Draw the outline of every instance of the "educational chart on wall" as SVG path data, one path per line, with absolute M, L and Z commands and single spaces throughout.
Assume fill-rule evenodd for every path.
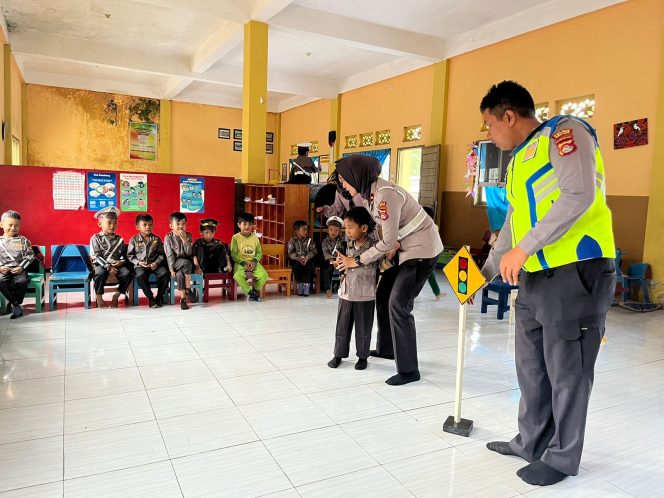
M 121 187 L 120 191 L 121 207 L 122 211 L 145 212 L 148 210 L 148 197 L 147 174 L 120 173 L 120 183 Z
M 157 124 L 147 123 L 129 122 L 129 147 L 130 159 L 138 159 L 152 161 L 156 161 L 157 157 L 158 133 L 158 129 Z
M 95 212 L 106 207 L 117 205 L 116 173 L 110 173 L 88 172 L 87 177 L 88 209 Z
M 204 178 L 200 177 L 180 177 L 180 211 L 184 213 L 204 213 L 205 199 Z
M 76 210 L 83 209 L 85 205 L 85 174 L 72 171 L 59 171 L 53 173 L 53 180 L 52 191 L 54 206 L 54 210 Z

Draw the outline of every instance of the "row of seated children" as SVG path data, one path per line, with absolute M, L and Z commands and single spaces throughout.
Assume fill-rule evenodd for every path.
M 315 243 L 309 235 L 309 227 L 307 221 L 299 220 L 294 223 L 294 234 L 288 243 L 287 252 L 297 286 L 298 296 L 309 296 L 315 270 L 315 257 L 318 252 Z M 338 253 L 345 254 L 346 244 L 340 236 L 340 231 L 343 223 L 341 218 L 334 216 L 327 220 L 327 234 L 321 243 L 323 260 L 321 264 L 321 288 L 325 290 L 328 300 L 332 295 L 332 277 L 335 270 L 334 262 Z
M 102 308 L 109 307 L 103 298 L 105 286 L 109 276 L 113 276 L 117 279 L 118 287 L 112 298 L 110 306 L 114 309 L 118 304 L 118 298 L 126 292 L 134 276 L 147 298 L 151 309 L 160 307 L 171 278 L 175 278 L 180 294 L 180 307 L 188 310 L 187 297 L 193 302 L 197 297 L 191 288 L 189 276 L 195 271 L 202 274 L 204 270 L 218 272 L 222 268 L 230 270 L 230 261 L 224 244 L 214 237 L 217 225 L 216 220 L 208 219 L 201 221 L 200 229 L 201 237 L 194 242 L 192 234 L 186 231 L 187 219 L 182 212 L 174 212 L 169 217 L 169 225 L 172 231 L 166 235 L 163 244 L 159 237 L 153 233 L 154 220 L 150 214 L 141 214 L 136 217 L 136 227 L 138 234 L 131 238 L 126 248 L 121 236 L 115 233 L 118 223 L 119 212 L 114 206 L 98 211 L 95 215 L 101 231 L 90 238 L 90 254 L 93 264 L 95 293 L 97 306 Z M 153 294 L 150 284 L 150 275 L 155 275 L 157 282 L 157 295 Z
M 35 258 L 31 242 L 25 237 L 20 235 L 21 215 L 15 211 L 9 210 L 2 213 L 0 217 L 0 225 L 4 232 L 0 242 L 0 290 L 7 300 L 11 309 L 10 319 L 17 319 L 24 315 L 22 305 L 28 286 L 27 269 Z

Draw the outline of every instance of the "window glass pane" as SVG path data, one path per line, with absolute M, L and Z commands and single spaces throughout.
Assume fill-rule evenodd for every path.
M 422 148 L 419 147 L 415 148 L 402 149 L 398 151 L 398 160 L 397 183 L 409 192 L 415 199 L 419 199 L 420 181 L 420 174 L 422 159 Z

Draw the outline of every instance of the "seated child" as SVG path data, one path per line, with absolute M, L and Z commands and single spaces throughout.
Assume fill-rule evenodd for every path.
M 192 234 L 186 231 L 187 218 L 182 212 L 173 212 L 169 217 L 169 225 L 172 231 L 165 236 L 164 243 L 164 249 L 171 278 L 176 278 L 178 288 L 180 295 L 180 306 L 182 310 L 190 309 L 186 301 L 187 295 L 192 303 L 196 301 L 196 295 L 190 287 L 190 279 L 186 278 L 193 272 L 193 239 Z M 170 292 L 174 292 L 173 288 Z
M 16 319 L 23 316 L 22 304 L 28 285 L 27 268 L 34 259 L 34 254 L 31 242 L 25 237 L 19 235 L 21 220 L 20 213 L 9 210 L 1 214 L 0 225 L 4 232 L 3 236 L 0 240 L 0 291 L 7 299 L 11 307 L 11 319 Z
M 168 269 L 165 265 L 165 256 L 163 243 L 160 238 L 152 233 L 153 225 L 153 217 L 148 214 L 139 214 L 136 218 L 136 229 L 140 232 L 130 239 L 127 251 L 128 260 L 134 265 L 134 271 L 138 284 L 148 299 L 150 308 L 161 308 L 164 294 L 169 285 L 170 278 Z M 152 274 L 156 275 L 158 284 L 156 299 L 150 285 L 150 278 Z
M 262 254 L 260 241 L 253 231 L 254 221 L 254 217 L 252 213 L 245 212 L 239 215 L 238 220 L 238 226 L 241 231 L 232 237 L 230 253 L 235 265 L 233 272 L 234 279 L 242 289 L 249 301 L 261 301 L 258 292 L 264 286 L 268 279 L 268 275 L 265 269 L 261 266 L 260 261 Z M 247 278 L 249 273 L 253 276 L 251 284 Z
M 321 288 L 326 291 L 326 296 L 329 300 L 332 295 L 332 277 L 335 270 L 334 263 L 336 259 L 337 253 L 346 254 L 346 242 L 340 236 L 340 231 L 343 224 L 343 220 L 336 216 L 332 216 L 327 221 L 327 235 L 323 240 L 321 244 L 324 260 L 321 266 Z
M 378 261 L 370 264 L 345 269 L 340 285 L 339 299 L 334 356 L 327 364 L 332 368 L 337 368 L 343 359 L 349 357 L 349 347 L 352 330 L 355 324 L 355 331 L 356 353 L 359 358 L 355 366 L 358 371 L 367 368 L 367 359 L 370 354 L 370 343 L 374 319 L 376 276 Z M 375 244 L 375 239 L 369 236 L 375 224 L 369 212 L 363 207 L 348 210 L 343 217 L 347 238 L 349 239 L 346 256 L 358 260 L 359 256 Z
M 294 222 L 294 234 L 288 243 L 287 252 L 293 271 L 294 277 L 298 284 L 298 296 L 309 296 L 310 291 L 310 287 L 312 283 L 315 269 L 313 257 L 317 254 L 316 244 L 308 235 L 308 225 L 306 221 L 299 220 Z
M 231 271 L 231 264 L 226 245 L 218 239 L 214 238 L 215 233 L 218 225 L 217 221 L 213 219 L 205 219 L 201 221 L 199 228 L 201 237 L 194 242 L 194 264 L 196 272 L 200 274 L 218 273 Z
M 106 283 L 109 275 L 114 275 L 118 282 L 118 289 L 113 295 L 110 307 L 117 308 L 120 295 L 126 294 L 128 288 L 132 281 L 133 276 L 131 270 L 127 265 L 123 238 L 115 233 L 118 224 L 119 210 L 112 206 L 97 211 L 94 216 L 97 220 L 101 231 L 90 238 L 90 256 L 93 263 L 94 273 L 93 280 L 97 307 L 102 308 L 109 307 L 103 298 Z

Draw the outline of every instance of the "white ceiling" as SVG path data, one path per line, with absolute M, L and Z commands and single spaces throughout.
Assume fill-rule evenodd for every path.
M 326 98 L 539 28 L 620 2 L 625 0 L 500 0 L 498 9 L 496 0 L 113 0 L 0 0 L 9 32 L 10 43 L 26 82 L 241 108 L 242 97 L 243 24 L 252 19 L 269 24 L 268 89 L 268 110 L 278 112 L 320 98 Z

